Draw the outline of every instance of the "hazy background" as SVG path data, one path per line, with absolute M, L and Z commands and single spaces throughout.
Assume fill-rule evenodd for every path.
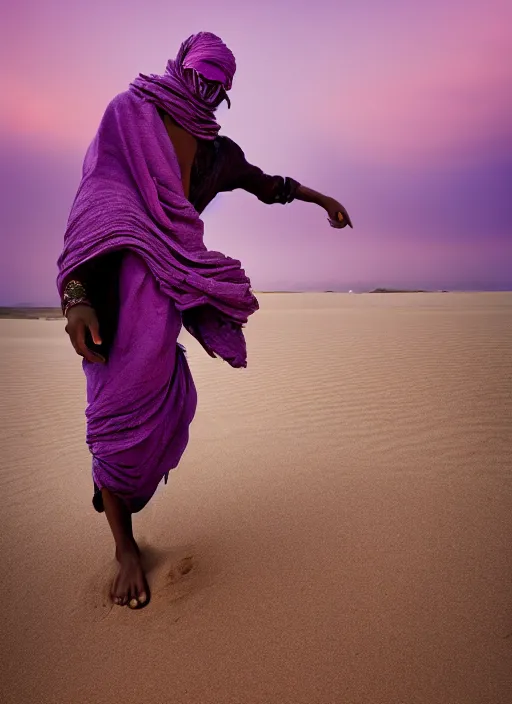
M 332 231 L 322 210 L 302 203 L 268 207 L 242 192 L 220 196 L 204 215 L 208 246 L 242 259 L 256 289 L 362 289 L 385 286 L 473 289 L 512 289 L 512 29 L 512 4 L 507 0 L 430 0 L 426 2 L 367 0 L 355 2 L 261 0 L 257 2 L 190 0 L 181 4 L 160 0 L 20 0 L 2 11 L 0 53 L 3 91 L 0 115 L 0 239 L 0 305 L 32 304 L 56 305 L 56 265 L 67 217 L 78 183 L 83 156 L 109 100 L 124 89 L 139 72 L 161 73 L 185 37 L 200 30 L 217 32 L 236 54 L 238 69 L 231 95 L 232 108 L 218 111 L 224 132 L 240 143 L 248 159 L 270 173 L 285 174 L 339 199 L 350 210 L 355 230 Z

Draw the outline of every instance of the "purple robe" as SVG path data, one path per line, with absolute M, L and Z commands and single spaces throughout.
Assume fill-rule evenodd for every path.
M 246 367 L 246 347 L 242 327 L 258 306 L 240 262 L 205 248 L 203 240 L 203 225 L 198 211 L 184 194 L 176 155 L 155 102 L 133 89 L 116 97 L 109 105 L 85 159 L 82 180 L 71 211 L 59 266 L 58 286 L 61 296 L 66 282 L 84 267 L 94 271 L 94 264 L 120 255 L 116 294 L 115 333 L 111 336 L 107 365 L 82 362 L 87 381 L 87 442 L 93 458 L 93 478 L 96 491 L 94 505 L 102 511 L 101 489 L 105 487 L 124 499 L 131 511 L 138 511 L 149 501 L 164 476 L 178 464 L 188 440 L 188 429 L 196 409 L 196 392 L 183 349 L 176 343 L 183 323 L 211 355 L 218 355 L 234 367 Z M 273 178 L 274 195 L 269 197 L 271 178 L 246 162 L 240 149 L 230 140 L 219 138 L 231 153 L 230 159 L 240 180 L 229 178 L 229 168 L 220 169 L 214 146 L 200 152 L 214 159 L 201 176 L 201 159 L 195 164 L 196 172 L 190 196 L 202 210 L 217 191 L 245 187 L 258 195 L 258 178 L 264 202 L 291 202 L 295 181 Z M 207 177 L 217 173 L 216 183 Z

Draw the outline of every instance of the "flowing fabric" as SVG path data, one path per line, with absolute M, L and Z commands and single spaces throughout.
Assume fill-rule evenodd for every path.
M 208 306 L 208 313 L 197 317 L 197 325 L 191 331 L 202 338 L 214 352 L 234 367 L 246 367 L 246 350 L 242 327 L 259 306 L 240 262 L 215 251 L 209 251 L 204 244 L 204 225 L 197 212 L 184 195 L 177 158 L 165 127 L 153 104 L 128 91 L 116 97 L 107 108 L 97 134 L 86 155 L 82 180 L 72 208 L 64 241 L 64 248 L 58 262 L 59 270 L 57 285 L 62 296 L 65 279 L 83 262 L 117 249 L 130 249 L 143 258 L 164 293 L 172 299 L 180 313 L 201 306 Z
M 87 443 L 92 453 L 92 472 L 96 493 L 92 502 L 100 512 L 103 508 L 100 490 L 105 487 L 124 499 L 132 512 L 140 511 L 152 497 L 163 477 L 178 464 L 188 442 L 190 424 L 194 416 L 197 402 L 196 391 L 183 349 L 176 341 L 181 328 L 181 317 L 174 304 L 159 288 L 150 271 L 140 257 L 130 252 L 124 256 L 120 274 L 120 303 L 118 331 L 106 366 L 83 361 L 87 384 Z
M 231 52 L 213 35 L 203 33 L 186 41 L 175 62 L 170 62 L 166 76 L 159 79 L 139 77 L 128 91 L 117 96 L 107 108 L 96 135 L 86 154 L 82 178 L 70 215 L 59 263 L 57 286 L 62 297 L 65 281 L 82 263 L 117 250 L 125 251 L 120 284 L 121 308 L 117 335 L 106 366 L 83 363 L 87 379 L 87 441 L 93 457 L 93 478 L 98 489 L 106 487 L 124 497 L 133 510 L 138 510 L 150 499 L 160 480 L 177 464 L 187 443 L 189 424 L 195 412 L 195 390 L 182 349 L 176 344 L 182 322 L 210 354 L 219 356 L 235 368 L 247 366 L 243 326 L 259 306 L 239 261 L 207 249 L 203 241 L 204 227 L 198 213 L 184 195 L 178 159 L 156 106 L 162 107 L 198 138 L 214 138 L 217 128 L 211 107 L 198 97 L 195 104 L 187 104 L 187 91 L 192 91 L 186 77 L 188 68 L 207 70 L 207 64 L 224 73 L 225 87 L 230 86 L 235 67 Z

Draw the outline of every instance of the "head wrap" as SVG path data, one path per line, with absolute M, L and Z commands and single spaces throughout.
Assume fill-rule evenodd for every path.
M 213 114 L 222 100 L 227 99 L 227 92 L 231 89 L 236 67 L 236 62 L 233 54 L 220 38 L 209 32 L 201 32 L 188 38 L 181 46 L 176 58 L 168 61 L 165 74 L 147 76 L 142 74 L 130 85 L 130 89 L 138 95 L 155 104 L 173 117 L 177 123 L 199 139 L 215 139 L 220 129 Z

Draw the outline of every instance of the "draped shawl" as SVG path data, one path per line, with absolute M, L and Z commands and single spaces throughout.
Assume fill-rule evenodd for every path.
M 86 154 L 81 182 L 71 211 L 64 239 L 64 247 L 58 262 L 57 286 L 62 297 L 65 282 L 75 269 L 88 260 L 121 249 L 132 250 L 142 257 L 164 293 L 170 297 L 182 313 L 185 326 L 208 349 L 235 367 L 246 367 L 246 347 L 242 327 L 258 306 L 247 277 L 238 260 L 207 249 L 203 241 L 204 227 L 201 218 L 184 194 L 179 165 L 173 146 L 156 106 L 161 107 L 198 138 L 214 138 L 218 130 L 212 107 L 197 97 L 191 102 L 187 96 L 196 84 L 186 79 L 185 70 L 200 68 L 224 73 L 224 87 L 230 87 L 235 66 L 231 53 L 215 35 L 200 33 L 183 44 L 176 60 L 170 63 L 164 77 L 139 77 L 128 90 L 114 98 L 105 111 L 98 130 Z

